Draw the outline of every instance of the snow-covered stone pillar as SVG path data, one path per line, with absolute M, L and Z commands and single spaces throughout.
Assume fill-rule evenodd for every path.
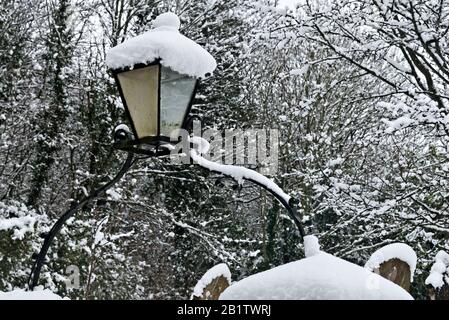
M 417 262 L 417 257 L 415 252 L 409 245 L 402 243 L 393 243 L 382 247 L 373 253 L 364 267 L 376 273 L 400 286 L 404 289 L 409 292 L 416 266 Z

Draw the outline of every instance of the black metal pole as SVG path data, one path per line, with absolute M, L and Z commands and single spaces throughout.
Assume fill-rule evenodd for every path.
M 128 152 L 127 158 L 121 169 L 114 178 L 104 185 L 93 192 L 88 196 L 72 205 L 71 208 L 62 215 L 53 226 L 50 231 L 46 234 L 44 242 L 38 255 L 33 265 L 28 282 L 29 288 L 32 291 L 38 284 L 40 273 L 46 257 L 49 248 L 52 242 L 61 229 L 65 222 L 76 213 L 79 209 L 99 196 L 110 188 L 122 178 L 132 165 L 134 156 L 132 152 Z

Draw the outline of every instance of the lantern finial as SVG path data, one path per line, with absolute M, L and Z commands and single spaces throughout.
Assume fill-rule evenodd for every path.
M 179 17 L 175 14 L 171 12 L 167 12 L 160 15 L 156 17 L 152 24 L 155 29 L 158 28 L 166 28 L 175 29 L 179 32 L 180 25 L 180 21 Z

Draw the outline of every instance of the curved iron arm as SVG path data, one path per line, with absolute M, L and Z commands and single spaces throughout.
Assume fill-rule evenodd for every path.
M 244 179 L 253 183 L 257 185 L 271 193 L 285 208 L 288 212 L 289 216 L 291 217 L 299 231 L 302 241 L 306 235 L 304 228 L 301 222 L 301 219 L 297 211 L 295 203 L 296 199 L 291 197 L 288 203 L 285 199 L 265 185 L 253 179 L 244 177 Z M 198 164 L 197 165 L 208 170 L 234 179 L 232 176 L 219 171 L 209 169 Z
M 247 180 L 263 188 L 272 194 L 285 208 L 288 212 L 290 217 L 291 217 L 299 231 L 302 241 L 306 235 L 305 232 L 304 228 L 301 222 L 301 219 L 297 211 L 295 203 L 296 199 L 294 198 L 290 198 L 288 202 L 282 197 L 272 190 L 270 189 L 266 186 L 260 183 L 255 180 L 248 178 L 244 178 Z
M 66 221 L 76 213 L 80 208 L 93 200 L 106 191 L 119 181 L 129 169 L 133 165 L 134 155 L 132 150 L 129 150 L 127 158 L 121 169 L 112 180 L 93 192 L 88 196 L 76 203 L 72 204 L 71 208 L 67 211 L 58 219 L 49 232 L 45 235 L 45 239 L 40 251 L 33 265 L 28 281 L 29 290 L 33 290 L 38 284 L 39 279 L 42 267 L 45 261 L 46 256 L 50 246 Z M 263 188 L 272 194 L 287 210 L 289 215 L 293 220 L 300 233 L 302 239 L 304 240 L 305 232 L 295 205 L 295 199 L 291 197 L 288 203 L 285 199 L 262 183 L 250 178 L 244 178 Z M 210 170 L 209 170 L 232 178 L 233 177 L 218 171 Z
M 201 124 L 203 122 L 202 118 L 198 115 L 190 115 L 186 120 L 183 126 L 184 129 L 188 130 L 192 129 L 193 122 L 194 120 L 198 120 Z
M 50 231 L 46 234 L 44 242 L 38 255 L 33 265 L 28 282 L 30 290 L 33 290 L 38 284 L 40 273 L 45 260 L 46 255 L 52 242 L 61 229 L 65 222 L 77 212 L 80 208 L 93 200 L 110 188 L 120 180 L 133 164 L 134 155 L 132 152 L 128 152 L 127 158 L 121 169 L 112 180 L 105 184 L 77 203 L 72 204 L 71 208 L 62 215 L 53 226 Z
M 243 178 L 261 187 L 271 193 L 285 208 L 297 227 L 302 239 L 306 236 L 305 231 L 303 226 L 301 222 L 301 218 L 298 213 L 296 207 L 296 199 L 291 197 L 288 203 L 285 199 L 275 192 L 267 187 L 267 186 L 262 184 L 257 181 L 250 178 Z M 192 126 L 194 119 L 198 120 L 202 123 L 202 118 L 197 115 L 192 115 L 187 119 L 185 123 L 184 128 L 188 129 Z M 233 179 L 233 176 L 227 175 L 222 172 L 209 169 L 210 168 L 202 167 L 209 170 L 222 175 L 229 177 Z M 201 167 L 201 165 L 197 164 Z

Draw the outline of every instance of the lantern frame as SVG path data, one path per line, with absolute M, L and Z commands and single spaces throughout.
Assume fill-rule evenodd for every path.
M 161 134 L 161 107 L 161 88 L 162 84 L 161 80 L 162 72 L 162 68 L 167 68 L 173 71 L 178 72 L 171 68 L 161 64 L 161 59 L 157 59 L 150 63 L 140 63 L 130 67 L 126 67 L 109 70 L 112 74 L 125 110 L 126 116 L 131 127 L 132 132 L 134 136 L 132 139 L 130 136 L 126 140 L 117 142 L 114 143 L 115 148 L 126 151 L 130 151 L 143 154 L 152 155 L 159 154 L 160 150 L 159 147 L 165 144 L 172 144 L 171 138 Z M 159 66 L 157 96 L 158 94 L 157 105 L 158 118 L 157 121 L 157 133 L 155 136 L 151 136 L 139 138 L 127 101 L 125 97 L 123 89 L 118 76 L 122 73 L 135 70 L 146 68 L 151 66 Z M 189 122 L 189 115 L 199 86 L 200 80 L 195 77 L 190 77 L 195 80 L 194 86 L 186 108 L 179 129 L 186 129 Z M 185 77 L 189 75 L 177 72 Z

